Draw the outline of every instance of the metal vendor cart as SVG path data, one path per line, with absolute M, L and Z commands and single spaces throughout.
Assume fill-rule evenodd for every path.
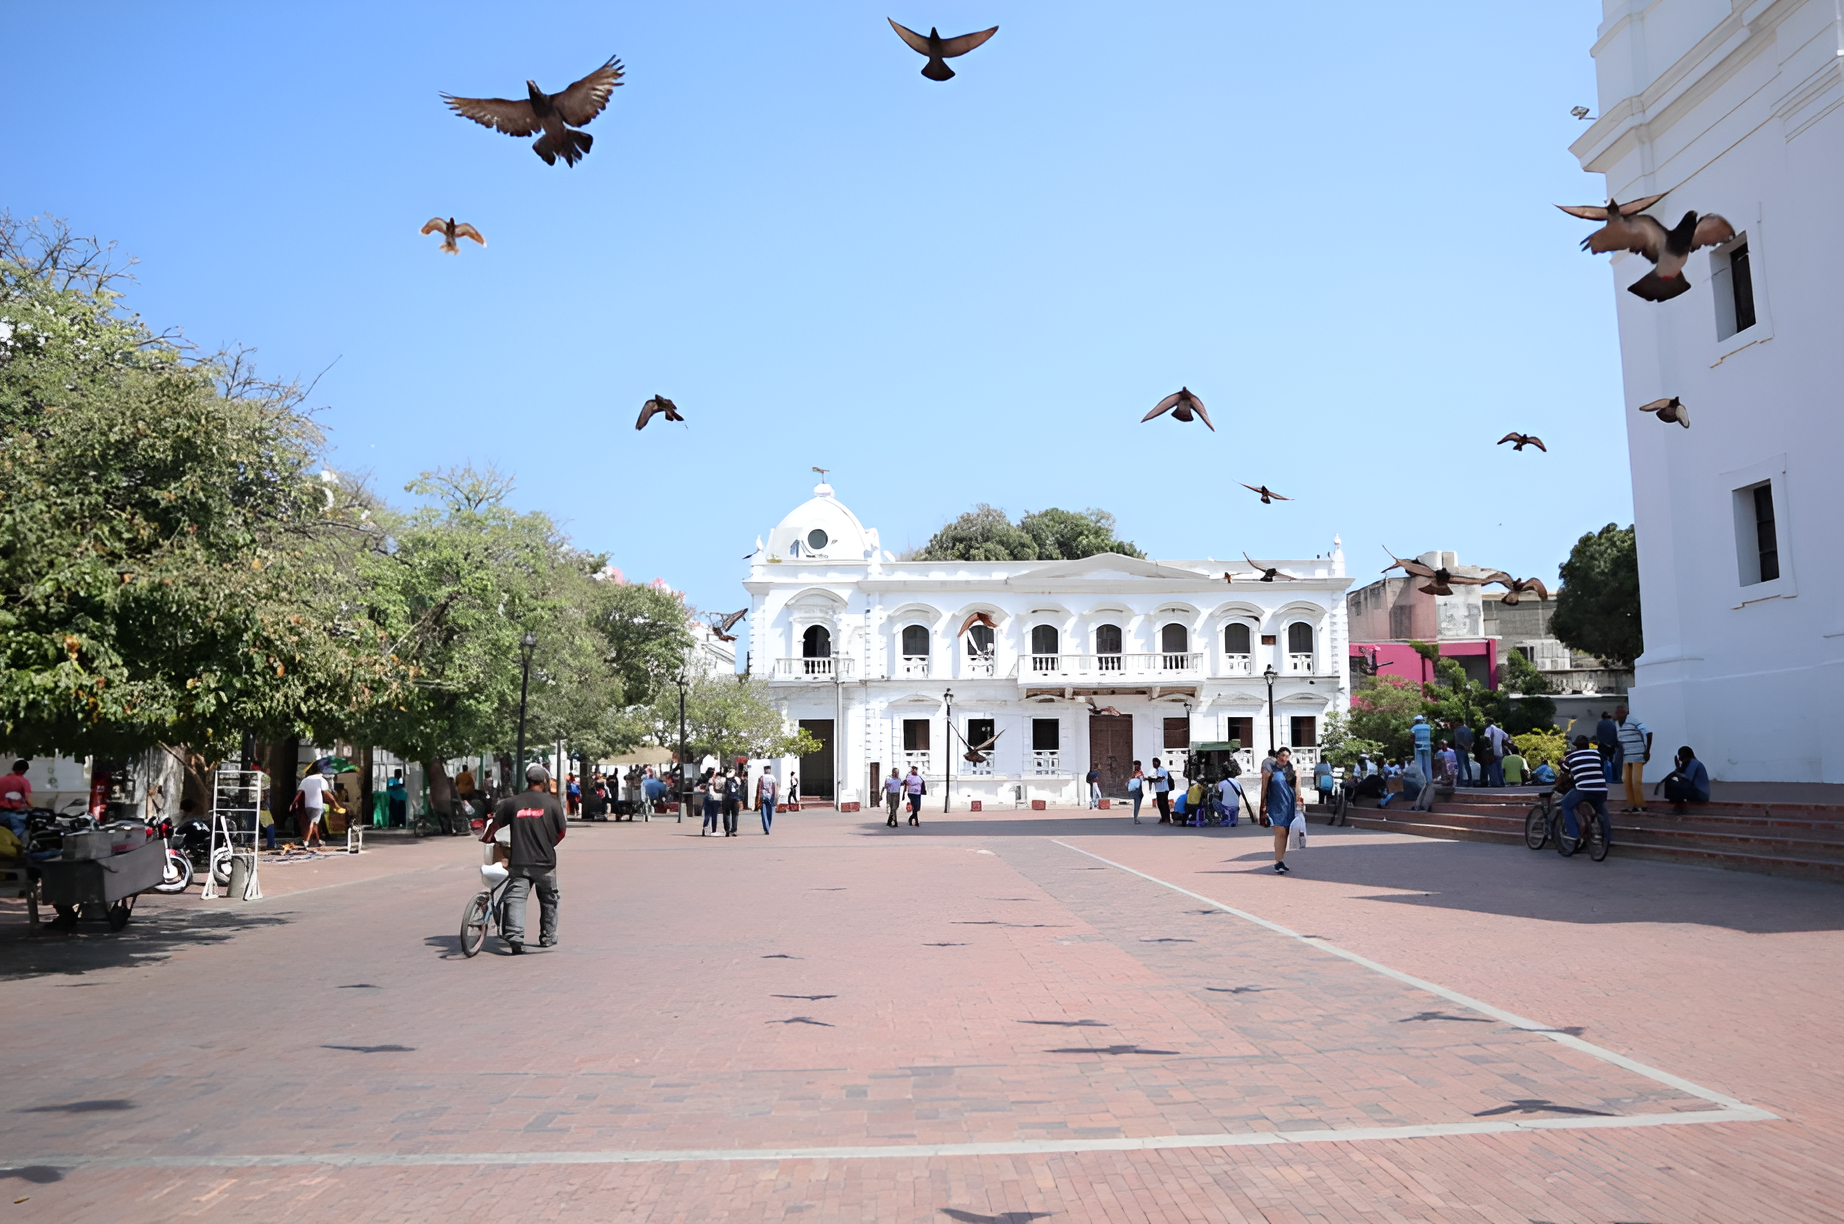
M 156 838 L 133 850 L 101 858 L 77 860 L 51 859 L 38 864 L 43 901 L 56 909 L 59 916 L 53 924 L 69 928 L 81 918 L 104 919 L 112 931 L 120 931 L 128 922 L 138 895 L 163 881 L 167 854 L 166 842 Z

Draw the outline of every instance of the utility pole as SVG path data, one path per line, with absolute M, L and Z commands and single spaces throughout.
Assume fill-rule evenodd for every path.
M 517 793 L 523 781 L 525 766 L 525 745 L 529 676 L 532 657 L 536 643 L 535 634 L 528 632 L 521 638 L 522 673 L 519 718 L 516 740 L 516 755 L 514 768 L 518 781 L 508 780 L 508 793 Z

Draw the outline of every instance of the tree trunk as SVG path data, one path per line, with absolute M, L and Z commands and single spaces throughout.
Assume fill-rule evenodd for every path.
M 370 827 L 375 803 L 374 773 L 375 769 L 375 750 L 371 746 L 358 749 L 359 787 L 359 810 L 355 815 L 361 822 L 361 827 Z
M 201 754 L 194 752 L 187 745 L 179 745 L 175 750 L 183 756 L 183 776 L 181 782 L 180 801 L 183 806 L 188 799 L 193 804 L 191 812 L 201 818 L 208 818 L 213 807 L 213 790 L 208 761 Z
M 424 762 L 425 778 L 428 786 L 430 807 L 441 819 L 446 828 L 455 808 L 455 792 L 452 780 L 448 775 L 444 761 L 437 759 Z

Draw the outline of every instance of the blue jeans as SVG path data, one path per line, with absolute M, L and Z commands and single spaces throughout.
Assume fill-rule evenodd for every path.
M 1431 760 L 1431 748 L 1417 748 L 1414 753 L 1423 777 L 1430 779 L 1433 775 Z
M 760 810 L 763 831 L 766 835 L 770 833 L 776 805 L 774 800 L 765 799 L 761 801 Z
M 1576 807 L 1583 802 L 1590 802 L 1596 810 L 1606 844 L 1612 845 L 1610 821 L 1608 815 L 1605 792 L 1586 792 L 1576 789 L 1571 791 L 1560 801 L 1565 831 L 1570 838 L 1579 837 L 1579 828 L 1576 816 Z
M 1132 803 L 1133 813 L 1133 817 L 1136 822 L 1139 818 L 1139 814 L 1143 798 L 1143 789 L 1130 790 L 1130 796 Z
M 510 943 L 520 944 L 524 942 L 527 899 L 534 885 L 538 893 L 540 905 L 540 943 L 548 946 L 557 942 L 560 895 L 555 868 L 548 871 L 524 868 L 510 880 L 505 900 L 505 910 L 502 926 L 502 936 Z
M 1473 782 L 1472 761 L 1470 757 L 1471 745 L 1464 748 L 1455 745 L 1458 760 L 1457 769 L 1457 784 L 1463 786 L 1470 786 Z
M 1491 787 L 1503 787 L 1505 783 L 1502 762 L 1494 759 L 1486 768 L 1486 786 Z

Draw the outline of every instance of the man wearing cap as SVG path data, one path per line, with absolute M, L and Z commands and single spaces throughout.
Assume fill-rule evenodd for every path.
M 1433 775 L 1432 757 L 1433 739 L 1432 727 L 1424 716 L 1418 714 L 1413 718 L 1412 732 L 1415 757 L 1425 779 L 1431 779 Z
M 531 764 L 525 773 L 531 788 L 499 802 L 481 840 L 490 842 L 498 828 L 510 825 L 511 839 L 509 870 L 510 876 L 501 931 L 514 956 L 524 951 L 526 901 L 535 884 L 541 906 L 540 945 L 548 948 L 558 943 L 558 915 L 560 892 L 558 887 L 556 846 L 568 831 L 563 804 L 548 788 L 550 773 L 540 764 Z

